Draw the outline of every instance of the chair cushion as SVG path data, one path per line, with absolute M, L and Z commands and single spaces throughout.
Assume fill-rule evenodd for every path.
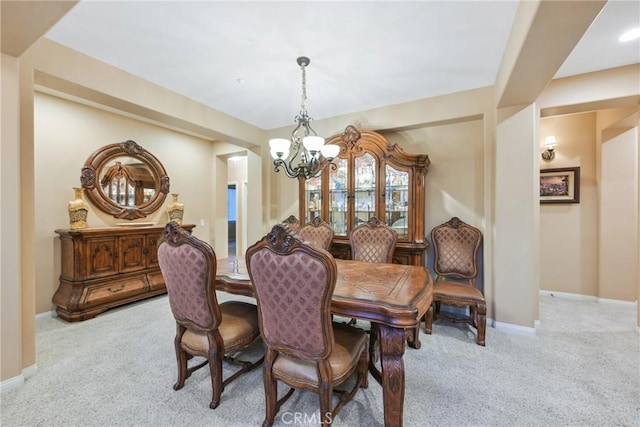
M 224 345 L 225 353 L 237 345 L 253 341 L 259 335 L 257 309 L 255 305 L 249 303 L 238 301 L 227 301 L 219 305 L 222 316 L 222 320 L 218 329 L 221 335 Z M 187 329 L 182 338 L 182 345 L 196 352 L 207 352 L 209 345 L 206 333 Z
M 362 352 L 366 350 L 369 338 L 365 331 L 343 324 L 333 323 L 335 341 L 332 352 L 329 358 L 329 363 L 332 369 L 334 383 L 335 382 L 339 383 L 343 378 L 357 364 Z M 301 382 L 317 387 L 319 383 L 317 374 L 316 365 L 313 361 L 297 359 L 281 353 L 274 362 L 273 367 L 273 372 L 276 377 L 284 378 L 285 380 Z
M 462 303 L 468 302 L 469 303 L 475 303 L 484 302 L 485 299 L 481 291 L 475 287 L 470 285 L 456 282 L 446 281 L 435 281 L 433 288 L 433 295 L 434 301 L 441 300 L 458 301 Z

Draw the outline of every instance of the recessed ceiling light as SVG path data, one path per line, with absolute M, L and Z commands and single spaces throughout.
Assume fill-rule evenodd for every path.
M 244 84 L 246 81 L 245 79 L 241 78 L 237 78 L 237 82 L 240 84 Z
M 636 28 L 626 32 L 617 39 L 621 42 L 623 42 L 630 41 L 635 39 L 640 38 L 640 28 Z

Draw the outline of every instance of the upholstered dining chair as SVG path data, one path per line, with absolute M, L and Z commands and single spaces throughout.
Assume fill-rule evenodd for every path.
M 385 224 L 376 217 L 371 217 L 367 222 L 363 223 L 351 230 L 349 238 L 351 253 L 351 259 L 360 261 L 384 263 L 391 263 L 397 240 L 397 232 L 392 228 Z
M 266 347 L 265 362 L 263 368 L 264 385 L 266 400 L 266 414 L 263 426 L 271 426 L 282 405 L 286 402 L 296 389 L 312 390 L 319 395 L 320 416 L 323 425 L 330 424 L 344 404 L 353 398 L 357 390 L 368 386 L 367 374 L 368 364 L 368 338 L 365 332 L 349 325 L 332 323 L 330 305 L 337 278 L 337 268 L 334 258 L 326 251 L 304 243 L 297 237 L 289 233 L 280 225 L 275 225 L 269 234 L 246 251 L 246 262 L 258 307 L 260 332 Z M 357 377 L 350 391 L 339 391 L 335 388 L 351 377 L 356 372 Z M 290 388 L 282 397 L 278 398 L 277 382 L 287 384 Z M 339 396 L 334 407 L 332 400 L 334 393 Z
M 436 275 L 433 291 L 433 299 L 435 306 L 434 317 L 439 316 L 441 304 L 463 307 L 469 307 L 469 316 L 464 318 L 440 315 L 454 321 L 462 321 L 470 324 L 477 329 L 477 345 L 485 346 L 486 316 L 486 303 L 483 293 L 477 288 L 476 281 L 478 274 L 478 253 L 482 240 L 482 235 L 480 230 L 465 223 L 455 216 L 448 221 L 432 229 L 431 236 L 434 252 L 434 271 Z
M 214 409 L 219 405 L 223 390 L 232 381 L 244 373 L 251 371 L 262 363 L 264 356 L 253 362 L 240 360 L 226 355 L 243 349 L 259 339 L 259 331 L 256 305 L 238 301 L 229 301 L 218 304 L 215 290 L 216 256 L 210 245 L 194 236 L 174 222 L 169 222 L 158 241 L 158 261 L 166 285 L 170 307 L 176 323 L 176 332 L 174 343 L 178 369 L 178 378 L 173 387 L 176 391 L 183 387 L 187 378 L 195 371 L 208 364 L 212 383 L 212 398 L 209 408 Z M 223 361 L 240 366 L 234 373 L 223 379 Z M 196 364 L 194 356 L 203 357 L 204 361 Z
M 334 232 L 330 225 L 317 216 L 310 222 L 302 226 L 301 226 L 297 233 L 298 236 L 304 241 L 314 246 L 328 251 L 330 248 L 334 234 Z
M 301 226 L 300 222 L 299 221 L 294 215 L 290 215 L 290 216 L 281 222 L 281 224 L 289 233 L 293 234 L 297 234 Z

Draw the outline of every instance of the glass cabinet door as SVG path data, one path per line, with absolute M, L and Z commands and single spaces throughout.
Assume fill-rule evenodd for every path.
M 333 229 L 336 236 L 347 236 L 347 226 L 348 194 L 347 190 L 348 180 L 348 159 L 336 158 L 333 160 L 337 167 L 337 169 L 329 168 L 329 188 L 328 192 L 329 196 L 328 206 L 329 216 L 328 223 Z
M 321 177 L 311 178 L 306 181 L 305 188 L 305 216 L 302 220 L 301 225 L 312 221 L 314 217 L 321 216 L 322 200 L 322 192 Z
M 407 215 L 409 200 L 409 173 L 404 171 L 398 170 L 386 164 L 385 173 L 386 177 L 385 184 L 385 220 L 387 224 L 397 231 L 399 239 L 407 239 L 409 226 Z
M 367 222 L 371 217 L 375 216 L 376 206 L 376 171 L 377 169 L 376 160 L 370 153 L 366 153 L 359 157 L 355 158 L 355 163 L 354 167 L 355 173 L 354 204 L 355 215 L 353 227 L 356 227 L 362 223 Z

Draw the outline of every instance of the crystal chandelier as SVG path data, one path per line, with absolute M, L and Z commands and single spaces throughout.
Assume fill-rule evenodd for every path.
M 291 135 L 291 139 L 277 138 L 269 140 L 270 153 L 274 161 L 276 173 L 282 167 L 286 175 L 291 178 L 303 177 L 307 179 L 318 176 L 327 165 L 331 165 L 335 169 L 336 167 L 332 160 L 339 154 L 340 147 L 332 144 L 325 144 L 325 139 L 317 135 L 310 125 L 311 118 L 308 114 L 305 106 L 306 96 L 306 76 L 305 67 L 309 65 L 310 59 L 306 57 L 298 57 L 297 62 L 302 72 L 302 87 L 301 110 L 294 120 L 297 124 Z M 327 162 L 321 161 L 323 157 Z

